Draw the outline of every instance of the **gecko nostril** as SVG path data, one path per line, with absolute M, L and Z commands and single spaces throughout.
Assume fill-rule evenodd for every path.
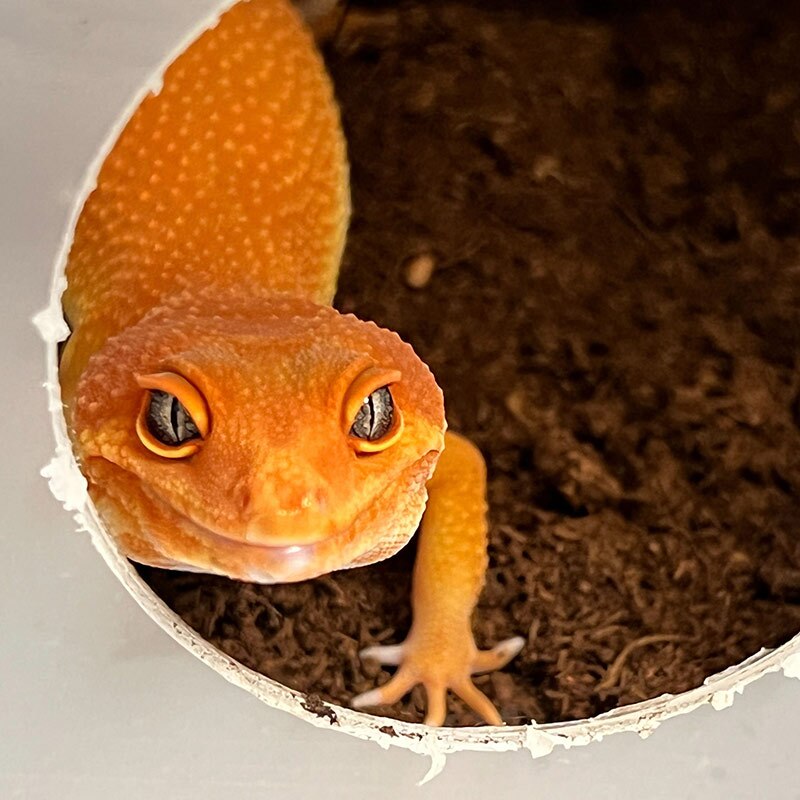
M 234 496 L 238 499 L 238 505 L 242 512 L 246 511 L 251 507 L 252 499 L 252 492 L 248 486 L 243 486 L 238 489 Z
M 311 494 L 312 498 L 311 503 L 315 506 L 315 510 L 321 513 L 325 513 L 328 509 L 329 505 L 329 501 L 328 492 L 324 489 L 318 488 Z

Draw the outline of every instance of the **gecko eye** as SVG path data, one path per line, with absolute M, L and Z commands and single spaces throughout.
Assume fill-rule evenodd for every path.
M 396 405 L 389 385 L 400 381 L 400 372 L 373 367 L 367 369 L 357 376 L 347 391 L 343 412 L 343 423 L 351 445 L 358 454 L 375 453 L 386 449 L 397 441 L 403 429 L 402 415 Z
M 373 441 L 383 438 L 392 427 L 394 418 L 394 403 L 388 387 L 384 386 L 374 391 L 365 399 L 356 415 L 350 430 L 350 435 L 363 440 Z
M 148 390 L 144 395 L 136 425 L 136 431 L 143 445 L 154 454 L 169 458 L 182 458 L 197 452 L 209 431 L 210 423 L 208 411 L 204 398 L 195 387 L 179 375 L 172 373 L 158 373 L 136 377 L 140 386 Z
M 145 419 L 149 432 L 163 444 L 169 446 L 176 446 L 200 437 L 197 426 L 189 413 L 177 397 L 166 392 L 155 390 L 150 393 L 150 400 Z

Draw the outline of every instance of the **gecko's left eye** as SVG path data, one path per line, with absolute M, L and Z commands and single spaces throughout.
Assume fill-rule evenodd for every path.
M 169 372 L 140 376 L 136 378 L 140 386 L 147 390 L 143 398 L 136 424 L 136 431 L 143 445 L 152 452 L 165 458 L 184 458 L 198 451 L 209 431 L 210 423 L 208 411 L 205 401 L 200 391 L 179 374 Z
M 395 443 L 402 432 L 403 424 L 402 415 L 395 402 L 390 386 L 400 380 L 400 372 L 374 367 L 370 367 L 357 376 L 347 391 L 343 410 L 345 431 L 354 450 L 362 454 L 380 452 Z
M 394 403 L 388 386 L 384 386 L 372 392 L 363 402 L 357 413 L 350 430 L 350 435 L 362 440 L 375 441 L 384 437 L 393 426 L 394 414 Z

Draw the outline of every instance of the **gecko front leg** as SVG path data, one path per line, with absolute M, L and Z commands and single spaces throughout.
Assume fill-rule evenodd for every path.
M 476 647 L 472 631 L 471 618 L 482 586 L 487 565 L 486 468 L 479 450 L 466 439 L 449 431 L 445 439 L 445 446 L 433 477 L 428 485 L 429 497 L 421 527 L 421 536 L 414 570 L 412 597 L 413 623 L 407 639 L 400 645 L 368 647 L 360 654 L 365 658 L 373 658 L 384 664 L 399 666 L 396 673 L 385 685 L 355 697 L 351 703 L 355 708 L 396 703 L 417 684 L 423 684 L 427 697 L 426 724 L 440 726 L 445 720 L 447 691 L 452 690 L 489 724 L 502 725 L 502 719 L 493 704 L 472 682 L 471 675 L 501 668 L 519 653 L 525 643 L 522 637 L 509 638 L 489 650 L 481 651 Z

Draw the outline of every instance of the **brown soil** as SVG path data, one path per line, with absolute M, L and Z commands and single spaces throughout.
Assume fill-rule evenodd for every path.
M 355 212 L 336 305 L 398 331 L 432 367 L 445 391 L 450 424 L 482 447 L 490 472 L 491 564 L 474 625 L 482 646 L 517 633 L 529 638 L 525 650 L 505 671 L 478 679 L 510 723 L 576 719 L 667 692 L 680 692 L 764 647 L 775 647 L 800 629 L 800 61 L 800 19 L 776 5 L 719 3 L 717 14 L 671 4 L 415 3 L 351 8 L 328 54 L 350 141 Z M 358 661 L 361 646 L 402 641 L 407 625 L 411 547 L 389 562 L 297 585 L 263 587 L 199 575 L 143 570 L 150 584 L 203 636 L 253 669 L 313 695 L 310 706 L 331 713 L 320 699 L 341 702 L 388 679 L 389 672 Z M 390 713 L 408 721 L 422 718 L 420 689 Z M 475 717 L 453 700 L 448 724 L 473 724 Z M 433 256 L 436 268 L 426 284 L 423 255 Z

